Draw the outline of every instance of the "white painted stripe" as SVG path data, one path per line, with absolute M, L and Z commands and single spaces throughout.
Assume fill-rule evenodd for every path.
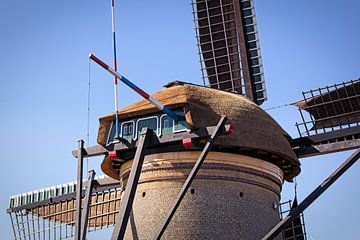
M 159 107 L 161 111 L 162 110 L 164 109 L 164 106 L 154 98 L 150 96 L 149 95 L 149 100 Z

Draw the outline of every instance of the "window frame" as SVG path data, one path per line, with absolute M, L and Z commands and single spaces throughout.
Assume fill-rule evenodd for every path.
M 155 118 L 156 120 L 156 131 L 155 133 L 158 137 L 159 125 L 159 117 L 156 115 L 152 116 L 151 116 L 137 119 L 136 122 L 136 133 L 134 139 L 135 140 L 139 139 L 138 138 L 138 125 L 139 121 L 147 120 L 150 119 Z
M 174 129 L 174 120 L 170 118 L 167 114 L 162 114 L 160 117 L 160 121 L 159 119 L 160 124 L 158 125 L 160 125 L 159 129 L 160 129 L 158 137 L 159 135 L 159 137 L 163 135 L 162 120 L 164 117 L 169 117 L 173 124 L 172 131 L 173 133 Z
M 109 145 L 112 144 L 116 142 L 115 139 L 113 141 L 109 142 L 110 140 L 111 132 L 115 121 L 114 120 L 111 124 L 110 128 L 109 129 L 107 140 L 107 144 L 105 145 Z M 121 125 L 120 127 L 120 136 L 122 132 L 121 129 Z
M 136 124 L 135 126 L 135 121 L 133 120 L 128 120 L 130 121 L 121 122 L 121 126 L 120 131 L 121 129 L 120 133 L 120 137 L 123 138 L 123 125 L 128 123 L 132 123 L 133 124 L 133 128 L 132 139 L 134 139 L 134 131 Z

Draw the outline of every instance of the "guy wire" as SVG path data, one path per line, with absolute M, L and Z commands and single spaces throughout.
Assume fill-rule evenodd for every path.
M 88 86 L 87 103 L 87 135 L 86 133 L 87 139 L 87 144 L 86 142 L 87 147 L 89 147 L 90 137 L 90 118 L 91 100 L 91 61 L 89 58 L 88 71 Z M 89 169 L 88 166 L 88 155 L 86 158 L 86 165 L 87 173 Z

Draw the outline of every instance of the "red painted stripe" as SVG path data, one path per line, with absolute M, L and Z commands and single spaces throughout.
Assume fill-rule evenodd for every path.
M 104 68 L 108 70 L 109 68 L 109 66 L 94 55 L 92 54 L 90 54 L 89 57 L 91 59 L 97 63 Z
M 117 65 L 115 57 L 114 60 L 114 70 L 117 71 Z M 116 86 L 118 82 L 118 81 L 116 76 L 114 76 L 114 82 Z
M 145 92 L 141 89 L 137 87 L 138 88 L 133 89 L 142 96 L 147 99 L 149 99 L 150 96 Z

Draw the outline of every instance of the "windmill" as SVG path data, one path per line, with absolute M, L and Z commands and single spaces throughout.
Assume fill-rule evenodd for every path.
M 249 22 L 249 31 L 253 26 L 255 28 L 253 10 L 251 1 L 242 1 L 242 6 L 238 3 L 230 1 L 218 1 L 219 5 L 210 5 L 217 1 L 199 1 L 193 4 L 195 8 L 194 13 L 197 18 L 195 21 L 198 25 L 199 30 L 198 34 L 199 38 L 200 55 L 203 59 L 204 76 L 208 79 L 210 86 L 224 90 L 235 92 L 234 95 L 220 95 L 231 97 L 244 103 L 244 99 L 235 95 L 244 93 L 251 101 L 260 104 L 266 97 L 261 66 L 261 58 L 256 63 L 256 56 L 260 56 L 257 40 L 255 46 L 250 48 L 247 44 L 245 40 L 249 41 L 246 34 L 251 34 L 252 30 L 245 34 L 244 26 L 241 22 L 251 18 L 253 22 Z M 327 87 L 331 90 L 324 94 L 324 89 L 319 92 L 311 91 L 314 96 L 310 97 L 306 96 L 303 102 L 296 103 L 297 105 L 310 111 L 313 115 L 314 119 L 306 120 L 302 123 L 298 124 L 301 137 L 290 142 L 297 156 L 302 157 L 336 151 L 349 149 L 357 147 L 356 134 L 352 125 L 357 123 L 351 120 L 356 116 L 356 110 L 350 112 L 347 107 L 343 112 L 340 104 L 339 106 L 335 105 L 341 101 L 343 106 L 351 106 L 355 110 L 357 105 L 349 105 L 352 99 L 357 99 L 356 93 L 345 97 L 344 99 L 341 86 L 337 85 L 334 93 L 331 86 Z M 24 215 L 18 215 L 25 219 L 31 215 L 38 219 L 34 222 L 28 221 L 20 221 L 16 226 L 21 226 L 18 230 L 20 233 L 29 234 L 26 225 L 41 222 L 45 217 L 45 224 L 56 224 L 52 229 L 57 229 L 57 233 L 62 233 L 62 223 L 71 228 L 75 225 L 74 221 L 80 218 L 68 213 L 69 212 L 74 213 L 69 209 L 75 209 L 75 203 L 74 184 L 69 184 L 39 191 L 37 195 L 33 193 L 25 194 L 19 198 L 20 203 L 17 209 L 24 211 Z M 115 213 L 119 206 L 121 188 L 114 187 L 119 181 L 104 180 L 100 179 L 93 181 L 93 175 L 89 175 L 89 181 L 85 182 L 87 189 L 103 189 L 95 191 L 94 195 L 89 195 L 90 191 L 84 191 L 84 203 L 89 203 L 89 199 L 93 202 L 101 204 L 90 206 L 88 227 L 95 229 L 104 227 L 115 223 Z M 225 28 L 236 32 L 236 35 L 243 34 L 243 48 L 231 45 L 236 44 L 241 45 L 241 36 L 236 36 L 238 43 L 231 42 L 232 34 L 226 35 L 225 46 L 225 50 L 229 56 L 224 57 L 225 62 L 217 62 L 217 57 L 222 58 L 221 46 L 215 46 L 216 36 L 218 30 L 209 34 L 212 55 L 205 50 L 206 38 L 204 31 L 200 33 L 200 29 L 206 29 L 206 27 L 200 23 L 199 14 L 201 12 L 206 15 L 201 17 L 207 18 L 211 26 L 208 26 L 209 32 L 212 28 L 212 24 L 220 24 L 211 22 L 212 19 L 227 13 L 233 9 L 235 27 L 227 27 L 225 21 L 219 23 Z M 94 150 L 93 154 L 100 154 L 109 152 L 107 156 L 109 156 L 104 163 L 104 167 L 108 167 L 107 174 L 119 175 L 117 171 L 123 164 L 119 159 L 129 159 L 133 158 L 135 146 L 141 142 L 140 135 L 146 139 L 147 133 L 142 134 L 136 133 L 139 138 L 131 145 L 125 147 L 114 142 L 112 146 L 115 151 L 111 151 L 107 148 L 103 149 L 98 146 L 90 149 L 86 149 L 86 154 L 90 156 L 90 150 Z M 277 164 L 289 179 L 291 179 L 291 174 L 296 170 L 296 161 L 293 162 L 295 165 L 289 166 L 289 162 L 276 156 L 269 155 L 268 151 L 255 151 L 250 148 L 246 149 L 242 146 L 237 149 L 231 148 L 228 146 L 212 146 L 219 152 L 228 150 L 230 154 L 237 153 L 250 157 L 260 158 L 266 162 L 278 160 Z M 159 142 L 170 149 L 177 151 L 179 147 L 188 147 L 197 150 L 203 148 L 203 141 L 207 139 L 210 133 L 214 133 L 217 128 L 211 127 L 204 133 L 202 127 L 194 136 L 187 133 L 181 136 L 176 139 L 176 143 L 184 139 L 181 146 L 177 145 L 175 146 L 170 142 Z M 134 133 L 134 125 L 128 124 L 122 121 L 124 129 L 123 138 L 127 137 L 130 143 L 132 144 L 130 131 Z M 188 84 L 177 82 L 168 85 L 168 91 L 175 91 L 174 88 L 180 89 L 181 86 L 191 89 L 196 87 Z M 113 115 L 101 119 L 103 122 L 102 129 L 112 130 Z M 105 130 L 105 141 L 101 146 L 105 146 L 109 143 L 107 137 L 111 138 L 111 132 Z M 171 121 L 165 117 L 159 123 L 167 126 L 171 125 Z M 201 194 L 201 188 L 192 188 L 189 193 L 197 196 L 198 190 Z M 151 196 L 147 190 L 139 193 L 141 197 Z M 41 205 L 34 199 L 40 197 L 42 193 L 44 196 Z M 135 112 L 123 112 L 125 118 L 129 118 Z M 246 199 L 248 192 L 240 192 L 239 197 Z M 83 148 L 80 143 L 78 154 L 81 160 Z M 187 120 L 185 115 L 185 122 L 174 127 L 186 127 Z M 223 133 L 229 132 L 230 125 L 221 131 Z M 251 55 L 250 51 L 256 49 L 258 55 Z M 65 195 L 62 187 L 70 189 Z M 148 108 L 141 110 L 150 112 L 155 110 Z M 324 125 L 325 119 L 333 125 Z M 102 205 L 107 207 L 99 209 L 95 206 Z M 105 216 L 106 217 L 98 217 L 98 211 Z M 346 86 L 354 84 L 351 82 L 343 84 Z M 201 10 L 201 4 L 205 4 L 205 8 Z M 220 10 L 224 11 L 217 14 L 213 13 Z M 245 63 L 246 59 L 249 62 L 247 68 Z M 130 212 L 128 216 L 132 222 Z M 136 220 L 137 214 L 132 217 Z M 305 132 L 300 128 L 305 127 Z M 235 25 L 238 21 L 241 25 Z M 337 94 L 340 96 L 334 100 Z M 161 96 L 154 98 L 159 100 Z M 127 190 L 130 186 L 127 182 Z M 21 203 L 24 196 L 24 204 Z M 26 205 L 29 203 L 33 204 L 32 206 Z M 246 9 L 250 11 L 245 14 Z M 212 60 L 214 66 L 210 65 Z M 181 104 L 180 100 L 176 104 Z M 342 123 L 337 125 L 332 123 Z M 148 149 L 153 149 L 150 145 Z M 349 88 L 345 89 L 350 92 Z M 251 39 L 249 43 L 253 43 Z M 151 124 L 150 120 L 147 124 Z M 128 157 L 124 156 L 128 153 Z M 235 126 L 238 128 L 242 126 Z M 251 107 L 255 106 L 250 104 Z

